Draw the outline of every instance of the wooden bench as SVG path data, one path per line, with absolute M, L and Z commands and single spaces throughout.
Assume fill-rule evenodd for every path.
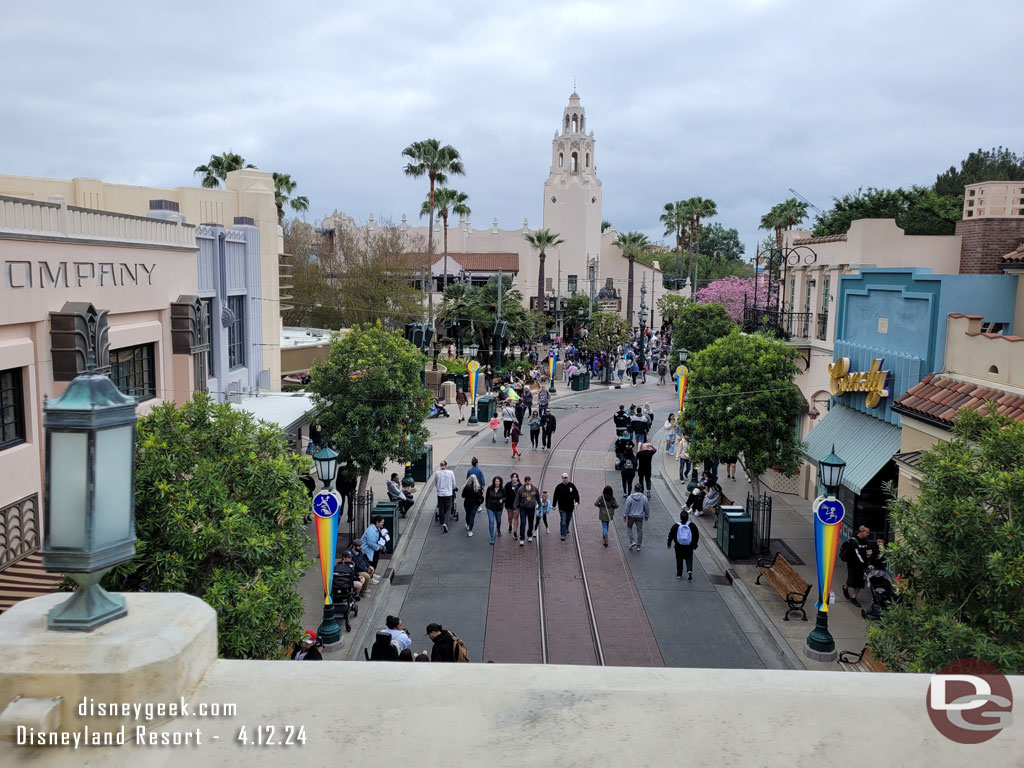
M 873 657 L 869 648 L 865 646 L 858 655 L 852 651 L 844 651 L 840 652 L 837 662 L 844 671 L 863 672 L 888 672 L 889 670 L 885 664 Z
M 778 551 L 770 561 L 762 559 L 758 561 L 757 566 L 760 573 L 755 583 L 760 585 L 760 578 L 765 575 L 769 582 L 786 602 L 788 607 L 784 617 L 784 621 L 789 621 L 791 613 L 800 612 L 804 621 L 808 621 L 804 607 L 805 603 L 810 591 L 811 587 L 793 568 Z

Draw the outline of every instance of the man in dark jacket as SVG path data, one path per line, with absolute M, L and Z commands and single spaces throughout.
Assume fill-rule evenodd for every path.
M 616 411 L 613 417 L 613 421 L 616 428 L 616 432 L 618 436 L 624 435 L 630 427 L 631 419 L 630 415 L 625 410 L 624 406 L 620 405 L 618 411 Z
M 673 525 L 668 534 L 668 548 L 675 547 L 677 579 L 682 579 L 683 567 L 685 563 L 687 574 L 687 579 L 692 581 L 692 564 L 693 552 L 697 548 L 699 540 L 699 529 L 694 523 L 690 522 L 688 512 L 684 510 L 680 514 L 680 522 Z
M 296 660 L 322 660 L 322 655 L 316 645 L 316 632 L 308 629 L 302 636 L 299 642 L 293 648 L 291 659 Z
M 542 448 L 547 449 L 551 449 L 551 438 L 556 429 L 556 418 L 552 412 L 549 410 L 543 414 L 541 421 L 542 441 Z
M 568 473 L 563 472 L 561 482 L 556 486 L 552 500 L 553 506 L 558 509 L 560 517 L 560 534 L 562 542 L 566 539 L 574 511 L 581 499 L 577 488 L 569 479 Z
M 516 404 L 514 408 L 515 418 L 521 430 L 522 428 L 523 422 L 526 411 L 526 406 L 521 399 L 515 403 Z
M 427 634 L 433 643 L 430 660 L 433 662 L 454 662 L 458 661 L 455 652 L 455 636 L 450 631 L 443 628 L 441 624 L 432 623 L 427 626 Z
M 646 483 L 646 496 L 650 498 L 652 487 L 651 481 L 652 475 L 652 462 L 656 449 L 654 445 L 645 441 L 639 445 L 636 456 L 637 460 L 637 475 L 639 483 L 643 488 Z

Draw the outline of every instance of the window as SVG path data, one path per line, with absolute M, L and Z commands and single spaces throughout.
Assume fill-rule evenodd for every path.
M 155 398 L 155 372 L 154 357 L 155 345 L 151 343 L 110 351 L 111 380 L 123 393 L 140 401 Z
M 570 164 L 570 172 L 574 173 L 578 172 L 578 153 L 574 151 L 571 155 Z
M 823 285 L 821 301 L 821 314 L 827 314 L 829 310 L 830 275 L 825 275 L 823 279 Z
M 230 296 L 228 300 L 228 305 L 234 316 L 234 320 L 228 329 L 228 355 L 229 369 L 236 369 L 245 365 L 245 296 Z
M 585 158 L 585 167 L 589 168 L 590 163 L 589 162 L 589 153 L 586 153 Z M 1024 201 L 1022 201 L 1022 204 L 1024 204 Z
M 206 354 L 206 374 L 209 378 L 215 376 L 214 353 L 214 345 L 215 327 L 213 323 L 212 310 L 213 299 L 202 299 L 203 312 L 201 320 L 203 328 L 206 330 L 206 338 L 209 348 Z M 205 385 L 202 390 L 205 391 Z
M 567 275 L 567 289 L 570 294 L 575 294 L 577 291 L 578 275 Z
M 25 422 L 22 383 L 22 368 L 16 368 L 0 371 L 0 451 L 21 443 L 25 441 Z

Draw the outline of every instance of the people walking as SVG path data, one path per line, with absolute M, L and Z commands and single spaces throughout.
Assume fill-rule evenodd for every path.
M 676 418 L 675 413 L 669 413 L 663 428 L 665 431 L 665 446 L 667 455 L 675 456 L 675 449 L 677 436 L 676 433 Z
M 510 440 L 510 433 L 512 425 L 516 422 L 516 416 L 514 406 L 507 402 L 502 409 L 501 417 L 504 429 L 504 441 L 507 445 Z
M 434 479 L 438 503 L 439 517 L 444 532 L 447 534 L 453 507 L 456 484 L 454 473 L 448 469 L 447 461 L 442 460 L 439 469 L 435 472 Z
M 877 543 L 870 540 L 870 529 L 866 526 L 860 525 L 855 536 L 844 542 L 838 555 L 847 565 L 847 579 L 842 588 L 843 595 L 856 606 L 860 607 L 858 596 L 860 589 L 864 587 L 867 567 L 871 564 L 877 555 Z
M 551 503 L 548 498 L 548 491 L 542 491 L 540 502 L 537 507 L 535 531 L 539 534 L 540 524 L 543 522 L 546 534 L 550 532 L 548 521 L 548 516 L 551 511 Z
M 482 469 L 479 466 L 479 460 L 475 456 L 471 458 L 471 466 L 467 470 L 466 475 L 467 479 L 471 475 L 477 478 L 481 491 L 482 492 L 486 486 L 485 476 Z
M 631 491 L 636 473 L 636 458 L 631 447 L 625 447 L 620 458 L 620 473 L 624 498 L 628 497 Z
M 727 478 L 734 480 L 736 479 L 736 465 L 738 462 L 738 457 L 735 455 L 731 455 L 724 460 L 726 467 Z
M 633 493 L 627 498 L 624 508 L 624 520 L 627 526 L 630 550 L 640 551 L 643 538 L 643 524 L 649 517 L 650 511 L 648 499 L 644 494 L 641 486 L 638 482 L 634 487 Z M 634 526 L 637 530 L 636 539 L 634 544 Z
M 637 459 L 637 476 L 642 490 L 646 487 L 646 493 L 649 499 L 651 493 L 652 465 L 653 457 L 656 452 L 655 446 L 649 442 L 645 442 L 640 444 L 636 455 Z
M 472 537 L 475 519 L 477 513 L 484 498 L 483 490 L 476 476 L 471 474 L 467 479 L 462 491 L 461 495 L 466 516 L 466 528 L 468 537 Z
M 558 509 L 560 518 L 560 534 L 562 542 L 566 539 L 575 509 L 580 501 L 580 496 L 577 488 L 569 479 L 568 473 L 563 472 L 561 482 L 557 485 L 552 498 L 553 506 Z
M 608 539 L 610 526 L 614 519 L 615 511 L 618 507 L 614 492 L 611 486 L 605 486 L 602 493 L 595 502 L 602 527 L 603 546 L 608 548 Z
M 501 426 L 501 421 L 496 414 L 489 421 L 488 426 L 492 432 L 492 443 L 496 443 L 496 435 L 498 430 Z
M 541 419 L 538 411 L 533 411 L 529 423 L 529 428 L 531 444 L 534 449 L 538 449 L 541 427 Z
M 680 514 L 679 523 L 674 524 L 668 533 L 667 548 L 675 547 L 676 568 L 677 578 L 681 580 L 684 566 L 686 570 L 688 580 L 692 580 L 692 568 L 693 552 L 697 549 L 700 535 L 697 525 L 689 520 L 689 513 L 684 509 Z
M 517 458 L 521 457 L 517 447 L 521 434 L 519 423 L 515 422 L 512 425 L 510 432 L 511 445 L 512 449 L 512 458 Z
M 525 541 L 532 541 L 533 537 L 536 508 L 540 494 L 538 488 L 532 484 L 531 476 L 524 476 L 524 482 L 517 493 L 514 505 L 519 521 L 518 538 L 520 547 L 525 546 Z
M 632 381 L 632 386 L 636 387 L 637 383 L 637 377 L 639 373 L 639 367 L 637 362 L 634 358 L 629 368 L 629 373 L 631 377 Z
M 548 390 L 541 386 L 538 395 L 538 409 L 541 416 L 543 417 L 548 408 L 550 397 Z
M 556 430 L 557 419 L 549 409 L 542 417 L 541 425 L 542 435 L 542 448 L 551 450 L 552 436 Z
M 518 520 L 518 516 L 515 510 L 515 500 L 521 485 L 520 478 L 517 472 L 512 472 L 507 483 L 504 485 L 504 504 L 508 519 L 508 532 L 513 534 L 514 540 L 517 536 Z
M 515 405 L 514 410 L 516 424 L 522 429 L 525 415 L 527 412 L 527 407 L 521 398 Z
M 501 537 L 502 513 L 505 502 L 505 496 L 502 477 L 496 475 L 487 489 L 485 496 L 485 502 L 488 518 L 488 525 L 490 544 L 494 544 L 495 536 Z
M 456 394 L 456 403 L 459 413 L 458 423 L 465 421 L 464 414 L 464 410 L 468 402 L 467 396 L 463 389 L 459 387 Z

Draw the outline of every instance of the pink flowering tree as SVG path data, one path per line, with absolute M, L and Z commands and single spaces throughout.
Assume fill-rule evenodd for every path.
M 725 306 L 729 314 L 736 323 L 743 323 L 744 298 L 747 297 L 748 303 L 752 304 L 754 299 L 754 279 L 729 276 L 712 282 L 696 293 L 696 302 L 703 304 L 717 303 Z M 758 290 L 763 293 L 763 285 Z

